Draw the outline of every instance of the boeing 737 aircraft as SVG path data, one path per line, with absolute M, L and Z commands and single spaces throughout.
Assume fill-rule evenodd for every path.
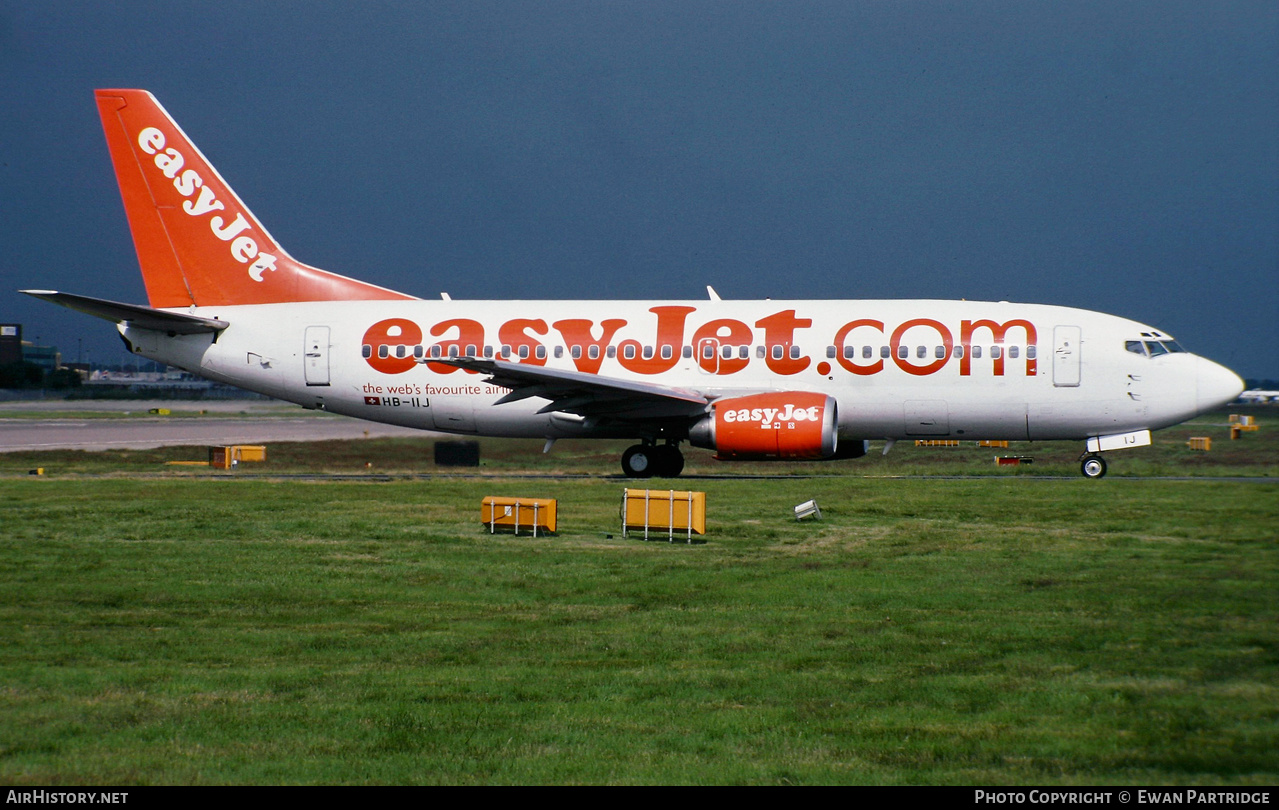
M 457 434 L 546 438 L 634 438 L 620 463 L 628 477 L 677 476 L 684 466 L 680 443 L 713 449 L 721 459 L 829 459 L 862 457 L 872 439 L 934 438 L 1086 441 L 1081 472 L 1094 479 L 1107 472 L 1101 452 L 1150 444 L 1150 431 L 1178 423 L 1233 400 L 1244 386 L 1232 371 L 1187 351 L 1158 329 L 1123 318 L 1061 306 L 939 300 L 725 301 L 711 292 L 706 301 L 482 301 L 426 300 L 303 265 L 282 249 L 149 92 L 98 89 L 96 98 L 145 283 L 149 307 L 53 291 L 26 290 L 31 295 L 114 322 L 131 352 L 205 377 L 302 405 L 371 420 Z

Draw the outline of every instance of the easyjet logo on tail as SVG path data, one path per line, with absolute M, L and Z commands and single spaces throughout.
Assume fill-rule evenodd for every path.
M 185 168 L 186 158 L 179 150 L 166 146 L 166 137 L 161 130 L 149 126 L 140 131 L 137 141 L 140 148 L 146 153 L 154 156 L 154 164 L 172 184 L 179 194 L 186 198 L 181 207 L 186 214 L 194 218 L 207 217 L 211 233 L 226 244 L 232 258 L 241 264 L 246 264 L 249 277 L 256 282 L 262 282 L 264 272 L 276 270 L 276 256 L 260 251 L 256 239 L 250 234 L 252 226 L 240 211 L 229 221 L 225 218 L 226 205 L 205 182 L 204 178 L 195 169 Z

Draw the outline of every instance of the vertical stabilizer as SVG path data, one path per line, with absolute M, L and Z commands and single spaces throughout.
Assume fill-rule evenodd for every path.
M 281 248 L 149 92 L 135 89 L 96 90 L 97 102 L 151 306 L 161 308 L 317 301 L 411 299 L 408 295 L 327 272 L 297 262 Z

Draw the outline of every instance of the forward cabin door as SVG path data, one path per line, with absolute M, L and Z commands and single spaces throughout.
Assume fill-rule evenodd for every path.
M 1077 326 L 1059 325 L 1054 327 L 1053 382 L 1055 387 L 1076 387 L 1080 385 L 1081 375 L 1081 329 Z
M 329 353 L 329 344 L 330 328 L 326 326 L 310 326 L 305 329 L 304 364 L 305 382 L 307 386 L 330 386 Z

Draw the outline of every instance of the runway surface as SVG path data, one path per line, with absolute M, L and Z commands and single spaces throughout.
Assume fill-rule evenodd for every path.
M 173 402 L 95 400 L 74 402 L 53 401 L 0 403 L 0 453 L 65 449 L 96 450 L 119 449 L 142 449 L 178 445 L 224 445 L 398 436 L 430 436 L 439 434 L 334 415 L 306 411 L 294 405 L 261 401 Z M 151 408 L 169 408 L 174 414 L 169 416 L 148 415 Z M 31 413 L 50 413 L 48 419 Z

